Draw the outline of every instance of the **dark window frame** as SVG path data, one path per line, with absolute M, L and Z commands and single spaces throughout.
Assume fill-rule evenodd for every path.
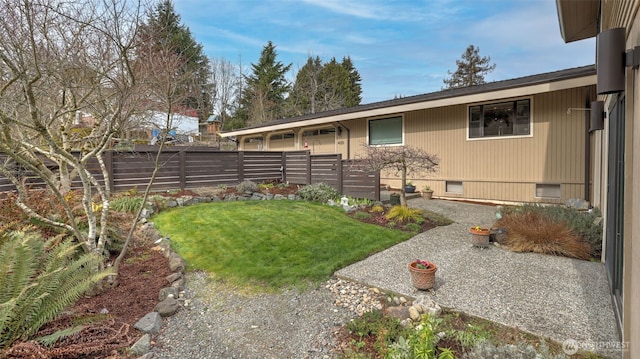
M 399 115 L 398 116 L 370 119 L 367 124 L 367 131 L 368 137 L 367 142 L 369 146 L 398 146 L 404 144 L 404 120 L 403 116 Z M 395 133 L 395 136 L 385 136 L 388 138 L 383 138 L 379 135 L 371 135 L 376 131 L 385 130 L 387 135 L 389 127 L 394 126 L 394 122 L 399 122 L 400 127 L 398 131 L 400 133 Z
M 498 101 L 487 103 L 468 106 L 467 131 L 467 139 L 491 139 L 502 138 L 525 137 L 531 136 L 532 128 L 531 98 L 521 98 L 521 99 Z

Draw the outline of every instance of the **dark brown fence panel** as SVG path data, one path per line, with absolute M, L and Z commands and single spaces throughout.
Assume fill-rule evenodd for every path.
M 159 158 L 159 169 L 152 187 L 153 191 L 192 188 L 222 185 L 235 185 L 243 180 L 258 182 L 274 180 L 283 180 L 291 184 L 327 183 L 335 188 L 342 194 L 349 196 L 379 200 L 379 174 L 365 170 L 353 161 L 343 161 L 340 154 L 310 155 L 309 151 L 275 152 L 254 151 L 224 152 L 209 148 L 177 147 L 165 147 Z M 105 153 L 104 159 L 107 170 L 111 176 L 111 190 L 116 193 L 135 188 L 142 189 L 147 185 L 154 170 L 157 146 L 136 147 L 135 151 L 114 151 Z M 15 164 L 15 172 L 31 185 L 37 187 L 43 187 L 43 181 Z M 87 165 L 88 169 L 101 183 L 104 179 L 97 160 L 93 159 Z M 15 189 L 8 179 L 0 175 L 0 191 L 10 191 Z M 45 159 L 46 164 L 52 171 L 58 171 L 57 164 Z M 83 184 L 76 178 L 72 183 L 72 188 L 79 188 Z M 7 155 L 0 155 L 0 161 L 6 160 Z
M 309 168 L 310 164 L 308 160 L 310 155 L 309 151 L 284 152 L 285 160 L 285 170 L 284 181 L 293 184 L 305 184 L 309 183 L 308 178 L 310 173 Z
M 134 188 L 143 189 L 149 181 L 154 170 L 155 159 L 157 152 L 145 151 L 138 151 L 136 152 L 120 152 L 114 156 L 112 166 L 112 179 L 114 191 L 119 192 L 128 190 Z M 159 169 L 152 187 L 153 190 L 174 189 L 180 188 L 180 157 L 178 152 L 166 152 L 162 151 L 159 160 Z
M 335 188 L 340 192 L 341 190 L 339 174 L 339 168 L 341 164 L 340 155 L 332 154 L 328 155 L 311 155 L 311 183 L 325 183 Z
M 0 164 L 8 169 L 15 174 L 18 170 L 18 165 L 12 160 L 8 160 L 8 156 L 0 153 Z M 5 177 L 2 175 L 0 175 L 0 192 L 13 191 L 15 190 L 15 186 Z
M 357 161 L 349 160 L 342 160 L 343 176 L 343 194 L 347 196 L 358 198 L 365 198 L 373 200 L 380 200 L 380 179 L 379 172 L 371 171 L 364 169 Z
M 186 188 L 192 188 L 223 185 L 234 185 L 238 183 L 238 156 L 237 152 L 225 152 L 211 151 L 209 152 L 203 152 L 187 153 L 185 162 L 186 180 Z
M 250 180 L 255 182 L 277 180 L 282 180 L 282 152 L 247 151 L 243 151 L 243 180 Z

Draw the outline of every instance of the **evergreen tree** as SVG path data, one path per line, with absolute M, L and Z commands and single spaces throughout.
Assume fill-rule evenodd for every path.
M 296 116 L 347 107 L 358 106 L 361 100 L 361 93 L 360 76 L 348 57 L 344 58 L 342 63 L 338 63 L 334 57 L 328 63 L 323 64 L 318 56 L 314 57 L 310 56 L 305 64 L 298 73 L 287 102 L 287 115 Z
M 332 58 L 323 68 L 320 74 L 320 82 L 322 86 L 318 94 L 318 111 L 326 111 L 345 107 L 351 84 L 349 73 L 341 64 L 337 62 L 335 58 Z
M 344 57 L 342 61 L 342 66 L 346 69 L 349 74 L 349 78 L 350 84 L 345 100 L 345 107 L 351 107 L 355 106 L 360 105 L 362 99 L 361 96 L 362 92 L 361 83 L 361 78 L 358 72 L 352 62 L 350 57 Z
M 192 79 L 189 84 L 185 84 L 180 92 L 182 98 L 181 105 L 186 108 L 198 110 L 199 118 L 202 123 L 208 117 L 212 109 L 212 100 L 213 86 L 207 82 L 211 75 L 208 58 L 204 54 L 202 45 L 196 42 L 189 29 L 181 23 L 181 18 L 175 11 L 172 0 L 165 0 L 158 3 L 156 7 L 149 12 L 146 22 L 141 25 L 139 35 L 140 47 L 145 50 L 140 52 L 139 59 L 144 62 L 145 56 L 154 56 L 154 54 L 170 51 L 182 61 L 181 71 Z
M 497 65 L 493 64 L 490 64 L 490 57 L 480 57 L 479 52 L 479 48 L 469 45 L 466 50 L 462 55 L 462 60 L 455 60 L 458 67 L 455 72 L 448 71 L 448 74 L 452 77 L 443 80 L 447 89 L 457 88 L 485 84 L 484 75 L 493 71 Z
M 324 66 L 321 60 L 318 56 L 315 57 L 309 56 L 306 63 L 298 72 L 287 101 L 286 107 L 287 116 L 299 116 L 305 114 L 316 113 L 317 95 L 320 88 L 320 73 Z
M 291 64 L 285 66 L 282 62 L 277 61 L 277 53 L 275 47 L 270 40 L 262 50 L 261 55 L 257 64 L 252 64 L 252 75 L 245 76 L 246 86 L 242 100 L 243 111 L 247 117 L 247 125 L 259 124 L 277 119 L 284 114 L 284 108 L 285 96 L 288 92 L 290 86 L 284 75 L 291 69 Z

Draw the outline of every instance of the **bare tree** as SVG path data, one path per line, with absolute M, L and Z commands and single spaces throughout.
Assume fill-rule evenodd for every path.
M 369 146 L 365 144 L 363 153 L 355 157 L 360 161 L 362 167 L 376 171 L 387 170 L 395 171 L 395 175 L 401 175 L 401 205 L 406 207 L 407 203 L 406 201 L 405 188 L 407 181 L 407 176 L 413 174 L 425 175 L 437 171 L 439 163 L 439 159 L 437 155 L 431 154 L 420 148 L 409 146 Z
M 160 128 L 171 129 L 173 108 L 191 94 L 176 89 L 190 83 L 191 75 L 182 71 L 183 60 L 166 46 L 144 47 L 136 37 L 142 10 L 140 2 L 120 0 L 60 2 L 55 0 L 23 0 L 19 2 L 0 0 L 0 123 L 0 150 L 9 157 L 0 167 L 0 172 L 14 184 L 18 192 L 17 203 L 30 217 L 70 232 L 87 251 L 102 254 L 106 243 L 109 215 L 110 182 L 103 156 L 115 135 L 147 121 L 145 116 L 150 109 L 161 110 L 167 115 Z M 21 171 L 16 171 L 16 164 L 40 179 L 57 199 L 64 212 L 61 216 L 50 218 L 27 205 L 29 186 Z M 79 183 L 83 215 L 76 215 L 65 196 Z M 88 124 L 80 134 L 76 133 L 81 118 Z M 96 163 L 99 170 L 89 170 Z M 153 180 L 147 185 L 147 194 Z M 161 165 L 156 159 L 156 169 Z
M 214 90 L 213 103 L 213 107 L 214 113 L 217 113 L 221 129 L 225 122 L 233 111 L 235 98 L 240 85 L 240 75 L 233 64 L 228 60 L 222 58 L 220 59 L 214 59 L 210 60 L 212 78 L 211 78 Z

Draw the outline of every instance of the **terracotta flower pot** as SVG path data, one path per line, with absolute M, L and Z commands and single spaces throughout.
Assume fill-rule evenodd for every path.
M 429 262 L 429 268 L 425 269 L 421 269 L 416 266 L 416 261 L 409 263 L 408 268 L 410 273 L 413 286 L 419 289 L 424 290 L 429 289 L 434 287 L 435 283 L 435 274 L 438 268 L 433 262 Z
M 471 234 L 471 239 L 473 246 L 478 247 L 484 248 L 488 247 L 489 243 L 490 230 L 486 228 L 479 228 L 473 227 L 469 229 Z

